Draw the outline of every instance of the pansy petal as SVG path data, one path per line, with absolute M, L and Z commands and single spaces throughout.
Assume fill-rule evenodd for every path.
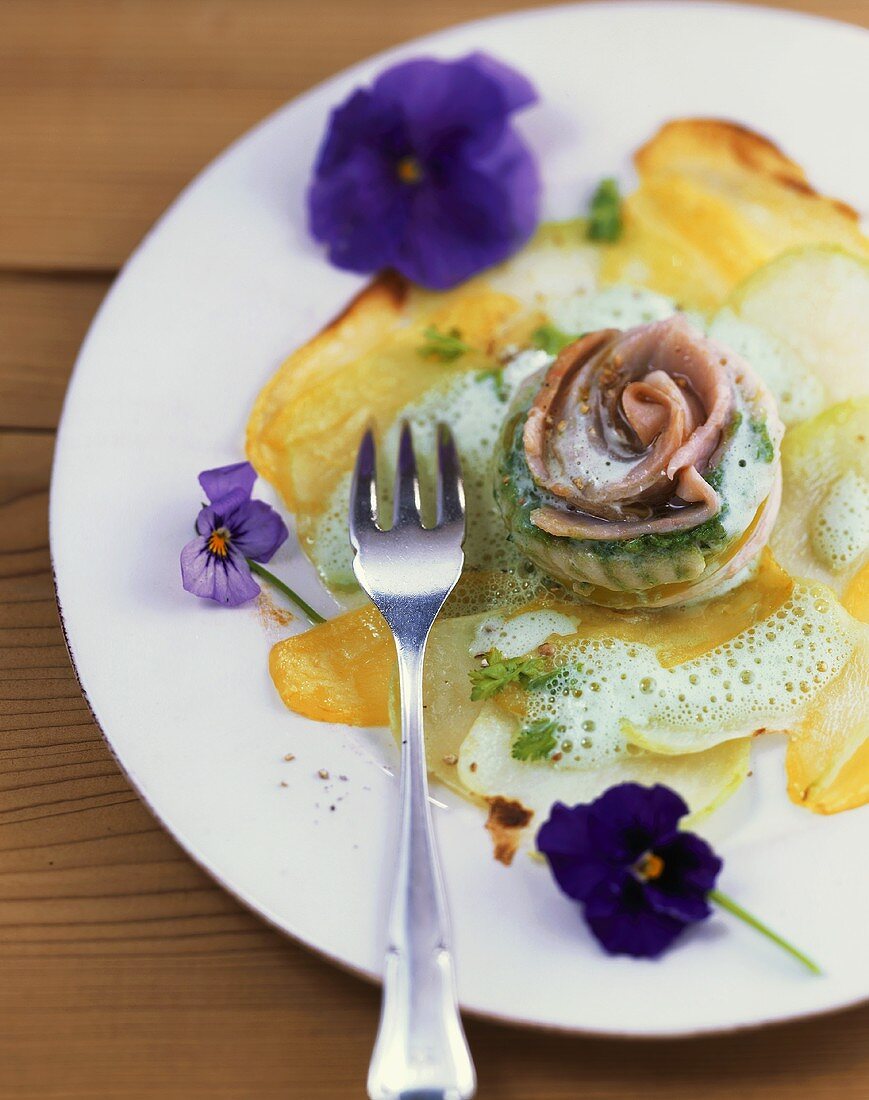
M 224 525 L 226 521 L 226 517 L 234 512 L 237 508 L 246 503 L 249 497 L 245 490 L 241 488 L 231 489 L 225 496 L 217 499 L 213 504 L 203 506 L 198 513 L 195 523 L 196 530 L 201 535 L 207 536 L 214 530 Z
M 201 598 L 211 599 L 225 606 L 235 607 L 247 602 L 259 593 L 260 588 L 251 575 L 244 558 L 230 547 L 225 558 L 209 552 L 206 538 L 199 537 L 190 541 L 181 552 L 181 563 L 182 583 L 185 590 Z
M 356 89 L 345 102 L 331 112 L 328 127 L 317 157 L 315 176 L 326 176 L 338 169 L 352 156 L 364 149 L 378 151 L 378 155 L 385 159 L 394 159 L 408 153 L 409 145 L 404 117 L 399 105 L 376 97 L 367 89 Z
M 655 849 L 655 854 L 663 861 L 663 871 L 659 877 L 646 883 L 645 888 L 650 904 L 660 912 L 665 912 L 687 921 L 702 920 L 710 914 L 711 908 L 707 900 L 708 894 L 714 887 L 723 863 L 707 843 L 694 834 L 680 833 L 667 844 Z
M 547 857 L 553 876 L 562 892 L 577 901 L 583 901 L 591 894 L 612 881 L 614 872 L 612 866 L 600 861 L 584 861 L 569 857 L 553 855 Z
M 680 832 L 667 844 L 655 850 L 662 859 L 665 867 L 665 875 L 668 871 L 678 876 L 680 884 L 707 893 L 715 887 L 717 877 L 723 865 L 722 861 L 707 842 L 695 834 L 687 832 Z
M 667 841 L 675 835 L 679 821 L 688 811 L 686 804 L 675 792 L 662 785 L 648 787 L 635 783 L 624 783 L 612 787 L 593 803 L 589 828 L 596 844 L 624 862 L 633 862 L 649 849 Z
M 448 289 L 479 271 L 503 261 L 533 233 L 537 221 L 538 185 L 536 168 L 530 155 L 520 158 L 511 135 L 506 139 L 517 158 L 511 170 L 521 177 L 518 182 L 497 173 L 482 172 L 466 164 L 461 172 L 453 165 L 446 181 L 440 185 L 419 186 L 394 263 L 395 267 L 410 279 L 433 289 Z
M 660 888 L 657 884 L 646 885 L 646 891 L 650 905 L 657 913 L 671 916 L 685 923 L 694 923 L 705 919 L 711 914 L 712 910 L 704 895 L 698 892 L 669 892 Z
M 330 262 L 346 271 L 369 272 L 392 264 L 398 243 L 404 235 L 413 197 L 409 190 L 398 178 L 394 165 L 384 161 L 376 150 L 361 150 L 335 170 L 314 180 L 308 192 L 309 228 L 315 239 L 327 245 Z
M 611 869 L 590 843 L 587 829 L 588 807 L 583 805 L 570 808 L 561 803 L 555 803 L 550 812 L 550 817 L 540 828 L 537 835 L 537 847 L 546 857 L 553 875 L 562 891 L 576 900 L 582 900 L 611 874 Z
M 535 100 L 534 88 L 519 73 L 481 53 L 456 60 L 419 58 L 397 64 L 380 75 L 370 89 L 358 89 L 332 113 L 308 195 L 309 228 L 313 236 L 327 247 L 332 264 L 362 273 L 389 266 L 433 290 L 450 287 L 509 256 L 532 234 L 537 222 L 540 187 L 535 159 L 508 123 L 511 113 Z
M 649 901 L 641 884 L 626 874 L 617 889 L 612 883 L 594 892 L 586 901 L 583 911 L 587 924 L 597 939 L 608 953 L 629 955 L 634 957 L 653 958 L 659 956 L 687 924 L 674 915 L 657 912 Z
M 212 503 L 235 490 L 241 490 L 246 498 L 250 496 L 257 475 L 252 465 L 248 462 L 240 462 L 201 472 L 198 480 L 204 492 Z
M 693 834 L 678 831 L 678 822 L 687 810 L 684 801 L 670 788 L 626 783 L 612 787 L 593 802 L 571 808 L 557 802 L 538 834 L 538 848 L 546 855 L 551 871 L 563 893 L 581 902 L 586 923 L 607 952 L 638 957 L 658 957 L 686 926 L 710 916 L 708 897 L 721 867 L 721 861 L 705 841 Z M 661 861 L 656 878 L 644 878 L 639 859 L 649 853 Z
M 506 111 L 511 113 L 538 102 L 538 94 L 532 83 L 521 72 L 481 51 L 475 51 L 462 60 L 462 64 L 474 66 L 499 86 Z
M 637 958 L 658 958 L 687 926 L 674 917 L 649 910 L 645 913 L 617 911 L 606 917 L 586 917 L 588 926 L 600 944 L 611 955 L 626 955 Z
M 373 95 L 400 105 L 417 153 L 425 159 L 445 140 L 462 133 L 473 133 L 493 121 L 503 121 L 515 110 L 534 101 L 535 94 L 529 82 L 507 66 L 479 54 L 452 61 L 444 61 L 432 58 L 416 58 L 392 67 L 378 77 L 373 87 Z
M 263 501 L 255 500 L 246 500 L 228 514 L 224 521 L 230 533 L 231 547 L 244 557 L 267 563 L 288 536 L 288 530 L 284 522 L 276 511 Z
M 376 100 L 368 90 L 357 90 L 347 101 L 332 113 L 329 128 L 319 154 L 314 177 L 307 196 L 309 228 L 315 239 L 328 246 L 330 263 L 347 270 L 368 272 L 390 265 L 397 242 L 402 236 L 410 200 L 408 189 L 399 179 L 397 169 L 398 160 L 411 151 L 403 119 L 398 105 Z
M 587 825 L 589 813 L 589 806 L 585 804 L 569 807 L 559 801 L 552 805 L 549 818 L 540 826 L 536 839 L 538 850 L 547 856 L 556 855 L 573 856 L 579 858 L 595 858 L 596 854 L 590 844 Z

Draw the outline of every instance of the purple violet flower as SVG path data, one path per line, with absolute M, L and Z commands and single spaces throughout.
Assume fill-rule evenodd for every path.
M 709 897 L 723 863 L 704 840 L 692 833 L 680 831 L 677 824 L 689 809 L 680 796 L 661 784 L 649 788 L 632 782 L 612 787 L 593 802 L 570 808 L 559 802 L 553 805 L 549 819 L 540 827 L 536 845 L 546 857 L 561 891 L 580 903 L 589 929 L 608 953 L 651 958 L 658 957 L 685 928 L 710 916 Z
M 252 574 L 248 560 L 267 563 L 288 536 L 288 530 L 277 512 L 264 502 L 250 499 L 256 474 L 250 463 L 244 462 L 201 472 L 199 481 L 210 502 L 202 507 L 196 519 L 197 536 L 184 547 L 181 554 L 181 570 L 184 589 L 199 597 L 213 600 L 225 606 L 235 607 L 247 602 L 261 591 Z
M 357 89 L 333 111 L 318 157 L 308 196 L 309 224 L 312 235 L 328 247 L 329 261 L 341 268 L 364 273 L 391 266 L 414 281 L 432 289 L 445 289 L 510 256 L 531 234 L 537 225 L 540 184 L 534 157 L 511 125 L 510 116 L 538 99 L 532 85 L 522 74 L 480 52 L 452 61 L 422 58 L 400 63 L 381 73 L 370 88 Z

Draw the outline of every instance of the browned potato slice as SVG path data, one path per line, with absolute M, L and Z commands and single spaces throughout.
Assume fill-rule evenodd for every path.
M 821 242 L 840 245 L 861 256 L 869 256 L 869 246 L 859 227 L 858 214 L 844 204 L 816 193 L 801 168 L 764 137 L 732 122 L 709 119 L 685 119 L 668 123 L 635 156 L 641 186 L 625 202 L 626 230 L 620 243 L 604 250 L 603 278 L 608 282 L 638 282 L 675 297 L 681 304 L 703 310 L 714 309 L 737 283 L 778 254 L 796 246 Z

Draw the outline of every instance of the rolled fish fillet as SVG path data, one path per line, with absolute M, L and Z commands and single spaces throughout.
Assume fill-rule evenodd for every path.
M 781 491 L 779 447 L 783 431 L 774 400 L 748 363 L 697 330 L 679 313 L 669 319 L 623 331 L 610 329 L 589 333 L 564 349 L 552 364 L 528 379 L 516 396 L 507 417 L 495 477 L 495 495 L 508 530 L 518 549 L 543 571 L 590 602 L 618 607 L 661 606 L 712 596 L 756 557 L 769 537 L 779 506 Z

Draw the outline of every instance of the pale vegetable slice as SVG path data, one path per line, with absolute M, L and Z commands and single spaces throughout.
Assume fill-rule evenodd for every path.
M 832 588 L 855 616 L 868 622 L 866 602 L 859 594 L 860 584 L 853 584 L 869 562 L 869 398 L 841 403 L 786 433 L 782 447 L 783 497 L 779 517 L 770 543 L 777 560 L 793 575 L 816 579 Z
M 865 633 L 852 660 L 821 695 L 792 733 L 787 752 L 788 791 L 792 800 L 816 812 L 832 813 L 862 805 L 869 799 L 869 638 Z
M 433 630 L 426 655 L 424 689 L 426 751 L 429 771 L 448 785 L 461 791 L 456 764 L 461 743 L 477 718 L 483 703 L 470 699 L 471 691 L 468 673 L 473 664 L 469 652 L 484 615 L 478 615 L 439 621 Z M 397 732 L 396 715 L 393 720 L 393 727 Z
M 586 240 L 586 221 L 578 218 L 560 222 L 543 223 L 529 244 L 504 263 L 480 276 L 494 292 L 513 296 L 530 308 L 544 302 L 548 313 L 552 304 L 585 296 L 597 289 L 600 258 L 599 250 Z
M 842 598 L 843 605 L 850 614 L 864 623 L 869 623 L 869 562 L 857 572 L 848 584 Z
M 724 305 L 733 315 L 767 334 L 817 377 L 824 386 L 827 404 L 869 395 L 869 263 L 865 258 L 831 246 L 823 245 L 795 250 L 784 254 L 754 273 L 733 292 Z
M 483 613 L 438 620 L 432 632 L 426 655 L 424 688 L 426 749 L 429 771 L 451 787 L 467 794 L 458 778 L 456 763 L 462 742 L 480 713 L 483 703 L 471 699 L 470 671 L 480 665 L 472 655 L 497 647 L 506 657 L 519 655 L 543 642 L 565 625 L 570 629 L 570 621 L 553 611 L 532 611 L 516 615 L 507 623 L 523 621 L 522 631 L 507 631 L 505 636 L 491 634 L 485 629 L 491 616 Z M 393 697 L 393 729 L 397 721 Z M 516 645 L 516 637 L 523 640 Z
M 510 753 L 519 729 L 519 720 L 492 702 L 484 706 L 459 750 L 458 778 L 470 794 L 485 801 L 497 798 L 518 802 L 533 813 L 532 825 L 535 829 L 546 817 L 552 804 L 557 801 L 572 805 L 593 799 L 614 784 L 629 781 L 645 784 L 664 783 L 684 797 L 694 817 L 710 812 L 737 789 L 749 772 L 750 740 L 732 741 L 703 752 L 680 757 L 625 752 L 624 759 L 607 767 L 589 770 L 562 768 L 546 762 L 516 761 Z
M 773 395 L 782 422 L 788 427 L 817 414 L 827 402 L 825 386 L 819 377 L 799 357 L 794 351 L 770 333 L 738 316 L 728 305 L 715 314 L 708 332 L 717 341 L 748 361 Z

